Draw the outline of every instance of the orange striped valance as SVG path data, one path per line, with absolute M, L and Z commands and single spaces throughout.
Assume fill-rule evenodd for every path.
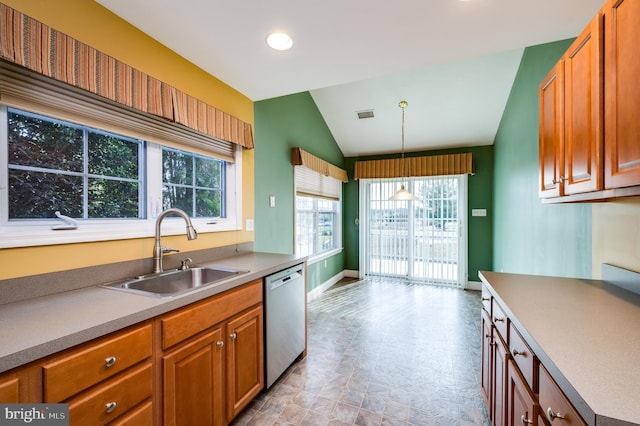
M 461 154 L 455 154 L 413 157 L 405 157 L 404 170 L 403 170 L 401 158 L 363 161 L 355 161 L 354 179 L 379 178 L 391 178 L 417 176 L 433 176 L 467 174 L 473 174 L 472 153 L 463 153 Z
M 0 57 L 41 74 L 88 91 L 137 110 L 152 114 L 183 125 L 205 135 L 250 148 L 254 147 L 252 126 L 183 92 L 107 55 L 5 5 L 0 2 Z
M 348 179 L 346 171 L 325 161 L 320 158 L 309 153 L 297 147 L 292 149 L 292 164 L 304 166 L 321 174 L 326 176 L 330 176 L 338 180 L 347 183 Z

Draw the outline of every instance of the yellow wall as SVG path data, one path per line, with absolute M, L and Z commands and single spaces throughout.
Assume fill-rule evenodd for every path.
M 213 106 L 253 125 L 253 101 L 160 44 L 93 1 L 83 0 L 2 0 L 3 3 L 133 67 L 200 99 Z M 5 279 L 110 263 L 152 257 L 153 238 L 131 240 L 6 249 L 0 250 L 0 279 Z M 253 241 L 255 233 L 241 231 L 201 234 L 196 240 L 187 241 L 184 236 L 163 237 L 163 242 L 180 247 L 183 252 Z M 243 222 L 254 217 L 254 152 L 246 149 L 243 153 Z
M 640 197 L 630 197 L 604 203 L 594 203 L 592 209 L 592 272 L 593 278 L 601 279 L 601 263 L 607 263 L 635 271 L 640 271 Z

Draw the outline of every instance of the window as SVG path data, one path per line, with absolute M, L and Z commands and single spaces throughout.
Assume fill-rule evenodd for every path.
M 175 149 L 163 148 L 163 208 L 179 208 L 185 211 L 192 217 L 225 217 L 224 181 L 225 162 L 220 160 Z
M 296 254 L 300 255 L 311 256 L 319 254 L 338 248 L 336 238 L 338 234 L 337 229 L 339 203 L 340 202 L 307 196 L 296 196 Z
M 295 203 L 296 212 L 295 219 L 295 254 L 313 257 L 329 253 L 341 248 L 341 182 L 331 177 L 326 176 L 302 166 L 295 166 L 295 173 L 296 190 Z
M 144 142 L 16 110 L 9 109 L 7 114 L 8 122 L 8 220 L 54 218 L 56 211 L 77 218 L 138 218 L 144 216 L 143 190 L 144 180 L 141 174 Z
M 156 216 L 166 208 L 177 207 L 188 213 L 199 233 L 241 229 L 241 169 L 242 149 L 235 144 L 229 151 L 232 155 L 209 156 L 205 150 L 195 148 L 193 152 L 162 144 L 157 137 L 145 141 L 130 135 L 96 128 L 94 121 L 88 126 L 59 117 L 34 113 L 21 109 L 0 105 L 0 248 L 146 237 L 154 235 Z M 184 233 L 183 222 L 171 218 L 163 223 L 163 235 Z M 61 224 L 56 212 L 76 220 L 80 226 L 73 230 L 54 230 Z

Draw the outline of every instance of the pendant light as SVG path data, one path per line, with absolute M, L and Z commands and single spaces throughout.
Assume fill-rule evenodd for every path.
M 402 142 L 401 159 L 401 174 L 403 179 L 406 177 L 404 173 L 404 165 L 405 161 L 404 154 L 404 117 L 405 109 L 408 105 L 408 102 L 403 100 L 399 102 L 398 106 L 402 109 L 402 129 L 401 138 Z M 419 198 L 405 189 L 404 183 L 402 183 L 400 188 L 394 195 L 389 198 L 389 200 L 396 201 L 402 201 L 415 200 Z

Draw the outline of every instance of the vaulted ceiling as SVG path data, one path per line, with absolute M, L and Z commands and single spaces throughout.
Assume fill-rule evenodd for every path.
M 525 47 L 577 36 L 602 6 L 603 0 L 402 0 L 395 2 L 379 0 L 326 0 L 319 2 L 288 0 L 246 0 L 230 1 L 208 0 L 96 0 L 101 4 L 152 37 L 253 100 L 257 101 L 305 91 L 309 91 L 345 157 L 400 152 L 401 112 L 397 102 L 407 100 L 405 132 L 406 151 L 492 144 Z M 293 37 L 293 47 L 287 51 L 275 51 L 266 46 L 265 37 L 272 31 L 285 31 Z M 359 119 L 357 113 L 371 110 L 374 118 Z

